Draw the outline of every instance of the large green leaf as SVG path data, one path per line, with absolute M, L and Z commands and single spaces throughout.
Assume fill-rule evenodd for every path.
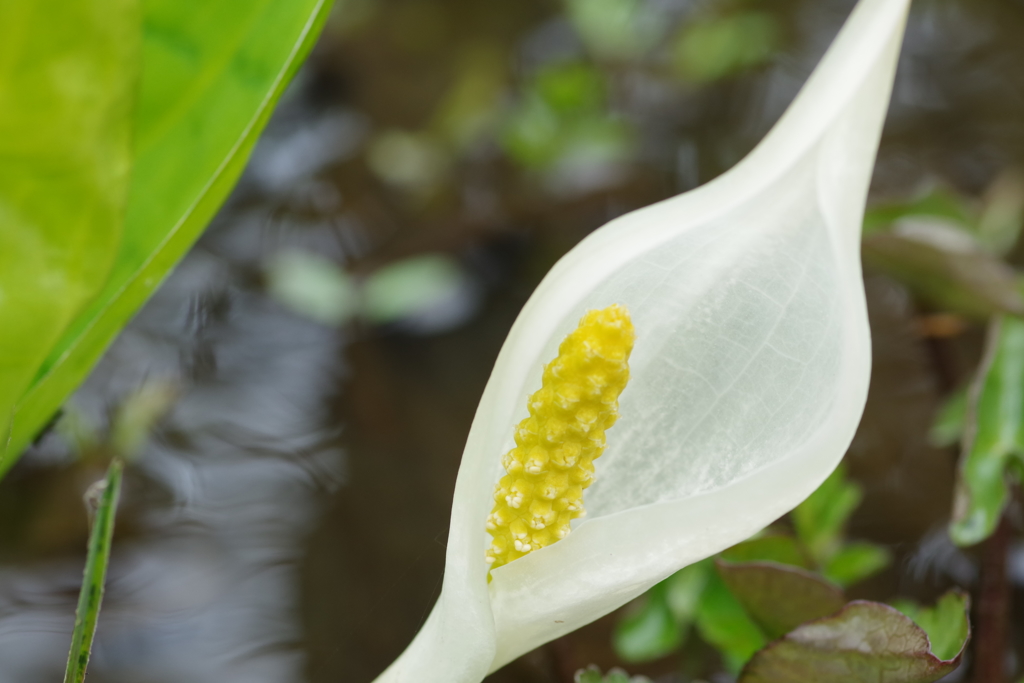
M 121 247 L 110 277 L 100 295 L 74 321 L 49 354 L 28 392 L 17 403 L 11 441 L 0 465 L 2 473 L 86 375 L 116 335 L 200 235 L 240 175 L 258 135 L 286 85 L 312 45 L 326 17 L 331 0 L 143 0 L 144 36 L 141 93 L 136 113 L 135 161 Z
M 970 545 L 984 540 L 994 531 L 1009 499 L 1008 480 L 1016 478 L 1012 468 L 1024 455 L 1024 320 L 1007 316 L 995 320 L 990 327 L 986 353 L 969 395 L 963 451 L 959 468 L 954 516 L 950 529 L 951 538 L 960 545 Z
M 47 352 L 106 280 L 120 241 L 131 166 L 131 119 L 138 81 L 140 30 L 137 0 L 65 0 L 57 13 L 45 3 L 0 0 L 0 452 L 6 443 L 14 406 L 46 360 Z

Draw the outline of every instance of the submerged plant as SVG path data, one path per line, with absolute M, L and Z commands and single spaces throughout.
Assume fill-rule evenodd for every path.
M 860 225 L 873 162 L 887 105 L 909 0 L 862 0 L 838 38 L 782 120 L 744 161 L 716 180 L 696 190 L 618 218 L 583 241 L 553 268 L 520 314 L 505 343 L 483 395 L 466 446 L 456 485 L 442 594 L 422 630 L 404 654 L 377 679 L 382 683 L 473 683 L 523 653 L 606 614 L 681 568 L 749 537 L 806 498 L 835 468 L 853 436 L 865 402 L 870 368 L 870 344 L 859 258 Z M 631 378 L 619 402 L 619 416 L 586 494 L 587 517 L 561 539 L 502 564 L 485 560 L 492 538 L 485 529 L 496 485 L 503 487 L 502 455 L 525 445 L 515 426 L 530 417 L 530 395 L 544 392 L 543 367 L 584 314 L 614 304 L 627 309 L 638 340 L 629 360 Z

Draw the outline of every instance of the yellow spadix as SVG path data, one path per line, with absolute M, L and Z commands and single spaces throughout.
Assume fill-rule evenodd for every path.
M 629 378 L 628 360 L 636 334 L 627 311 L 621 304 L 589 311 L 576 328 L 560 345 L 557 357 L 544 368 L 541 389 L 529 397 L 529 417 L 520 422 L 515 433 L 516 446 L 503 457 L 502 464 L 506 472 L 494 489 L 495 505 L 485 524 L 493 540 L 486 556 L 487 561 L 494 569 L 562 539 L 569 533 L 571 520 L 584 516 L 583 492 L 594 480 L 594 460 L 602 454 L 606 445 L 605 432 L 618 419 L 618 399 Z

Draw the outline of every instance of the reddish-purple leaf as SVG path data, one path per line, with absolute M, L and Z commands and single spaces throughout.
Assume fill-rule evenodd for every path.
M 950 673 L 959 665 L 967 639 L 956 656 L 945 662 L 931 653 L 927 634 L 910 619 L 895 609 L 879 603 L 856 601 L 850 603 L 836 615 L 801 626 L 759 652 L 750 660 L 740 677 L 739 683 L 904 683 L 931 683 Z

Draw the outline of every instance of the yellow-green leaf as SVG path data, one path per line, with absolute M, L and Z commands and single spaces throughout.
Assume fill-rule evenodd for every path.
M 48 353 L 74 318 L 104 284 L 118 249 L 129 185 L 132 115 L 138 81 L 140 26 L 136 0 L 66 0 L 56 12 L 45 3 L 0 0 L 0 331 L 0 454 L 7 440 L 15 404 L 37 375 Z
M 42 368 L 26 394 L 17 402 L 11 438 L 0 471 L 5 471 L 68 395 L 81 382 L 121 328 L 142 305 L 202 232 L 240 175 L 253 146 L 282 91 L 313 44 L 329 8 L 330 0 L 143 0 L 144 33 L 141 93 L 136 109 L 135 161 L 121 247 L 106 286 L 49 350 Z
M 969 599 L 967 595 L 961 591 L 954 589 L 942 595 L 933 607 L 925 607 L 906 601 L 893 605 L 910 618 L 927 633 L 933 654 L 943 660 L 953 659 L 963 649 L 970 632 L 967 614 Z

